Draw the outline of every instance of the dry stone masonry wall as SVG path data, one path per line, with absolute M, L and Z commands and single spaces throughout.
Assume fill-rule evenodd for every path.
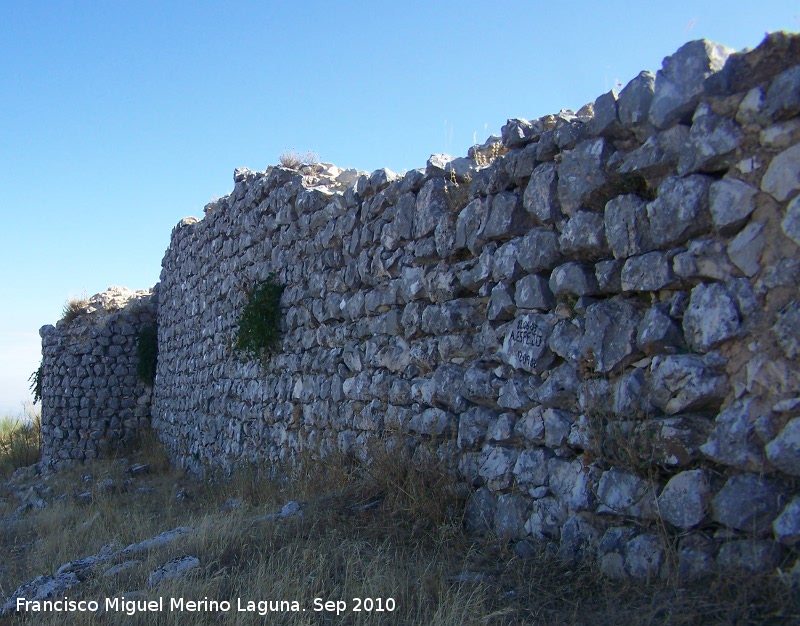
M 365 175 L 327 165 L 235 172 L 233 193 L 206 206 L 204 219 L 187 218 L 174 228 L 158 288 L 159 356 L 151 419 L 176 462 L 193 472 L 251 462 L 273 464 L 340 451 L 366 460 L 372 442 L 407 450 L 415 462 L 433 459 L 456 472 L 471 491 L 466 517 L 470 530 L 507 536 L 524 555 L 542 541 L 566 558 L 595 557 L 609 576 L 653 577 L 667 567 L 667 549 L 676 551 L 681 571 L 694 575 L 715 566 L 760 569 L 795 567 L 800 539 L 800 293 L 800 36 L 776 33 L 752 51 L 739 53 L 706 41 L 690 42 L 666 59 L 658 73 L 642 72 L 618 93 L 608 92 L 577 112 L 565 111 L 532 121 L 515 119 L 465 158 L 433 155 L 425 168 L 398 175 L 384 169 Z M 249 290 L 273 273 L 283 286 L 281 345 L 264 365 L 233 351 L 235 332 Z M 58 443 L 71 452 L 84 408 L 74 391 L 48 401 L 76 413 Z
M 113 287 L 81 304 L 76 304 L 73 311 L 54 326 L 48 325 L 41 328 L 42 346 L 42 462 L 46 466 L 58 469 L 75 462 L 93 459 L 108 453 L 120 444 L 134 438 L 140 429 L 150 424 L 151 388 L 137 378 L 137 335 L 144 325 L 155 324 L 156 307 L 151 293 Z

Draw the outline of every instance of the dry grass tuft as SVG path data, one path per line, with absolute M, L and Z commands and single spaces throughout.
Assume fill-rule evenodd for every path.
M 66 325 L 68 324 L 78 317 L 82 315 L 90 304 L 88 299 L 84 296 L 83 297 L 70 299 L 64 306 L 62 312 L 62 319 Z
M 320 161 L 317 154 L 311 151 L 301 153 L 293 150 L 282 153 L 279 157 L 279 163 L 281 166 L 289 169 L 298 170 L 305 166 L 315 164 Z

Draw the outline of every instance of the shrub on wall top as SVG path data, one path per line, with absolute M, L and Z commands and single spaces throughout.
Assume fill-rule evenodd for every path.
M 284 287 L 276 282 L 274 274 L 270 274 L 267 279 L 248 292 L 248 301 L 243 309 L 235 339 L 235 348 L 240 352 L 259 359 L 264 363 L 272 351 L 279 343 L 280 307 L 280 298 Z

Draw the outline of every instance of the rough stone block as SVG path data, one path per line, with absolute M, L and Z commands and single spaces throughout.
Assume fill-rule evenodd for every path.
M 482 232 L 483 237 L 488 240 L 497 239 L 509 239 L 516 236 L 525 234 L 532 224 L 528 213 L 523 208 L 520 196 L 510 192 L 503 192 L 493 197 L 488 218 Z
M 627 194 L 616 197 L 606 204 L 604 218 L 605 234 L 615 258 L 620 259 L 641 254 L 652 250 L 646 207 L 646 201 L 634 194 Z
M 582 296 L 589 295 L 593 295 L 599 292 L 599 286 L 592 267 L 576 262 L 569 262 L 553 269 L 549 282 L 550 289 L 556 297 L 564 295 Z
M 617 467 L 610 470 L 603 472 L 597 487 L 598 513 L 610 513 L 618 515 L 628 515 L 642 519 L 654 519 L 658 516 L 655 501 L 657 494 L 657 486 Z
M 713 179 L 699 174 L 694 174 L 685 178 L 669 177 L 659 185 L 657 198 L 646 206 L 650 224 L 650 232 L 653 243 L 659 247 L 664 247 L 678 245 L 692 237 L 703 234 L 711 227 L 711 218 L 708 206 L 708 192 Z
M 550 270 L 558 264 L 561 257 L 558 242 L 558 234 L 554 231 L 543 228 L 536 228 L 529 231 L 520 241 L 517 253 L 517 259 L 521 267 L 528 272 L 534 273 Z
M 652 72 L 642 71 L 621 90 L 618 99 L 618 113 L 621 124 L 626 128 L 631 129 L 639 126 L 647 122 L 652 101 L 654 96 L 655 76 Z
M 800 476 L 800 417 L 796 417 L 788 422 L 777 437 L 767 444 L 766 449 L 767 458 L 776 467 L 782 471 L 793 476 Z
M 796 144 L 780 153 L 772 159 L 761 181 L 761 190 L 771 195 L 780 202 L 785 201 L 800 191 L 800 144 Z
M 741 326 L 741 319 L 735 299 L 730 295 L 725 286 L 719 283 L 697 285 L 692 291 L 689 304 L 683 318 L 683 327 L 686 340 L 690 347 L 701 352 L 706 352 L 721 343 L 739 334 Z
M 561 528 L 568 517 L 568 513 L 565 506 L 557 499 L 552 497 L 546 497 L 533 501 L 531 507 L 531 513 L 529 518 L 525 525 L 525 529 L 527 533 L 538 539 L 558 539 L 561 532 Z
M 584 343 L 584 352 L 591 353 L 594 364 L 594 371 L 607 373 L 628 363 L 637 357 L 636 337 L 640 316 L 634 307 L 624 299 L 615 297 L 594 304 L 588 307 L 586 313 Z
M 756 222 L 751 222 L 730 242 L 727 248 L 728 257 L 746 276 L 751 277 L 760 271 L 761 267 L 760 262 L 761 256 L 766 244 L 763 224 Z
M 788 546 L 793 546 L 800 542 L 800 496 L 793 499 L 784 509 L 782 513 L 776 518 L 772 525 L 775 538 L 782 544 Z
M 541 275 L 535 274 L 530 274 L 517 281 L 516 285 L 515 300 L 516 307 L 527 309 L 550 310 L 555 304 L 555 299 L 549 287 L 547 279 Z
M 709 204 L 713 225 L 720 234 L 727 235 L 733 234 L 744 224 L 755 209 L 755 200 L 758 190 L 744 182 L 733 178 L 724 178 L 711 184 L 709 188 Z
M 603 214 L 589 211 L 575 211 L 563 226 L 558 242 L 563 253 L 571 258 L 598 259 L 608 255 L 609 249 L 606 241 Z
M 570 215 L 582 208 L 600 210 L 607 200 L 605 188 L 609 181 L 606 167 L 611 151 L 605 139 L 599 138 L 585 141 L 581 143 L 572 150 L 568 150 L 562 153 L 562 160 L 558 167 L 558 196 L 560 200 L 561 209 L 565 214 Z
M 744 137 L 742 130 L 733 120 L 716 115 L 707 103 L 703 103 L 698 106 L 695 112 L 688 139 L 681 152 L 677 170 L 679 175 L 684 175 L 700 171 L 707 172 L 726 170 L 731 164 L 736 149 L 741 143 Z
M 800 65 L 795 65 L 776 76 L 768 89 L 764 100 L 763 111 L 770 119 L 775 120 L 787 119 L 800 114 Z
M 781 223 L 781 227 L 784 234 L 796 244 L 800 247 L 800 195 L 793 199 L 787 207 L 785 216 Z
M 687 530 L 696 526 L 704 520 L 707 514 L 711 497 L 710 483 L 706 472 L 701 469 L 683 471 L 672 477 L 665 486 L 657 501 L 660 516 L 669 523 L 683 530 Z
M 558 192 L 558 177 L 555 164 L 549 161 L 537 166 L 533 171 L 523 196 L 523 205 L 525 209 L 543 224 L 552 224 L 562 216 Z
M 656 291 L 676 285 L 676 281 L 669 256 L 664 252 L 654 251 L 638 256 L 628 258 L 623 266 L 621 276 L 621 291 Z
M 710 353 L 704 356 L 692 354 L 658 356 L 654 357 L 651 364 L 650 397 L 653 404 L 668 414 L 675 414 L 683 411 L 719 407 L 729 390 L 729 382 L 724 372 L 725 360 L 715 353 Z
M 763 445 L 756 433 L 755 425 L 760 415 L 755 409 L 752 399 L 745 399 L 734 404 L 723 411 L 716 417 L 715 426 L 706 444 L 702 445 L 700 449 L 705 455 L 718 463 L 750 471 L 760 471 L 764 469 L 764 456 Z
M 655 78 L 654 94 L 649 113 L 649 119 L 658 128 L 666 128 L 674 123 L 684 119 L 693 112 L 703 94 L 703 84 L 706 78 L 723 67 L 728 56 L 734 51 L 718 44 L 704 40 L 688 42 L 672 55 L 665 58 Z
M 784 500 L 783 495 L 774 483 L 752 474 L 744 474 L 730 477 L 722 489 L 712 500 L 712 519 L 730 528 L 759 535 L 769 532 L 772 524 L 783 508 Z

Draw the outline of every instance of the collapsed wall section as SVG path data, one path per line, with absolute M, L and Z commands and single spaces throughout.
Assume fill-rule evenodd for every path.
M 274 463 L 336 450 L 364 457 L 374 439 L 438 459 L 473 488 L 466 519 L 475 532 L 493 532 L 516 540 L 522 551 L 531 538 L 551 543 L 565 557 L 595 556 L 610 576 L 658 575 L 666 554 L 657 529 L 668 528 L 685 572 L 697 574 L 714 565 L 767 569 L 794 558 L 800 534 L 800 366 L 798 277 L 800 272 L 800 38 L 775 33 L 754 51 L 738 54 L 708 41 L 690 42 L 665 61 L 657 76 L 644 71 L 619 93 L 609 92 L 576 113 L 565 111 L 533 121 L 510 120 L 499 137 L 471 150 L 468 159 L 435 155 L 424 168 L 399 176 L 381 169 L 344 188 L 340 170 L 323 165 L 301 169 L 236 170 L 233 194 L 207 206 L 203 220 L 186 219 L 175 228 L 163 262 L 158 305 L 160 351 L 153 403 L 153 422 L 175 461 L 194 472 L 252 461 Z M 238 320 L 250 289 L 273 273 L 284 286 L 281 348 L 263 366 L 232 351 Z
M 39 330 L 42 340 L 41 416 L 42 430 L 42 463 L 47 468 L 60 469 L 71 464 L 104 456 L 121 444 L 136 437 L 139 431 L 150 424 L 151 387 L 140 380 L 137 375 L 139 333 L 145 325 L 155 325 L 156 307 L 152 292 L 113 287 L 85 302 L 72 302 L 66 316 L 54 326 L 46 325 Z

